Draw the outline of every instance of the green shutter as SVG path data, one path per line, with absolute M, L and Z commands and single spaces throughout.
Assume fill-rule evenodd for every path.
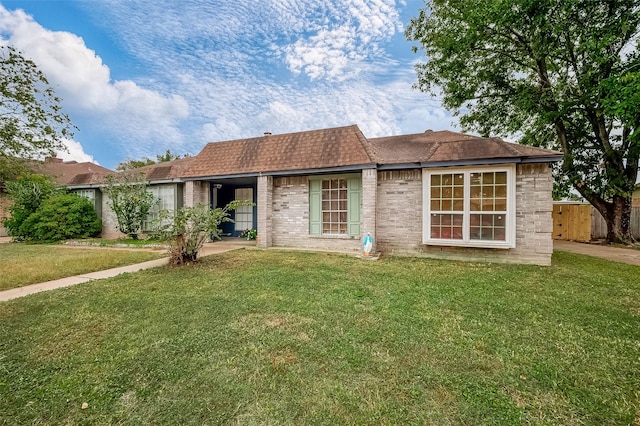
M 322 216 L 321 212 L 322 204 L 322 180 L 309 180 L 309 233 L 313 235 L 320 235 L 322 232 Z
M 347 180 L 348 192 L 348 234 L 354 236 L 359 236 L 361 233 L 360 225 L 361 195 L 361 177 L 354 177 Z

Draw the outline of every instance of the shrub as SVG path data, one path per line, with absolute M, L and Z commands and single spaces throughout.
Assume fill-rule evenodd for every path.
M 39 208 L 24 221 L 21 227 L 21 232 L 25 234 L 27 238 L 35 241 L 46 242 L 58 241 L 73 238 L 85 238 L 99 235 L 102 225 L 90 201 L 84 197 L 71 193 L 63 193 L 54 195 L 43 201 Z
M 218 239 L 221 232 L 219 225 L 223 222 L 233 222 L 229 212 L 242 205 L 254 205 L 244 201 L 233 201 L 223 208 L 210 209 L 202 204 L 192 207 L 184 207 L 176 211 L 175 215 L 167 223 L 167 211 L 159 221 L 158 236 L 163 239 L 169 241 L 170 246 L 169 250 L 170 264 L 179 265 L 196 261 L 198 253 L 207 239 Z
M 144 174 L 136 174 L 124 173 L 120 175 L 111 175 L 107 176 L 107 186 L 105 190 L 110 199 L 109 204 L 116 216 L 117 222 L 116 228 L 121 232 L 133 239 L 138 239 L 138 234 L 142 228 L 144 220 L 146 219 L 151 209 L 158 201 L 148 190 L 149 184 L 144 178 Z
M 45 199 L 55 193 L 56 189 L 55 185 L 46 177 L 41 175 L 31 175 L 31 176 L 20 178 L 14 181 L 10 181 L 6 182 L 6 192 L 13 201 L 13 205 L 9 208 L 10 216 L 4 219 L 3 223 L 7 230 L 8 234 L 17 240 L 22 240 L 27 238 L 29 233 L 29 228 L 23 226 L 24 222 L 28 219 L 31 214 L 35 213 Z

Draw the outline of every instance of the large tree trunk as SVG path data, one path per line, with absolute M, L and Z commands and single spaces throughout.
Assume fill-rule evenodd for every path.
M 607 226 L 607 243 L 619 243 L 626 244 L 635 242 L 631 232 L 630 221 L 632 207 L 631 198 L 629 197 L 614 196 L 612 202 L 592 203 L 602 215 L 606 222 Z

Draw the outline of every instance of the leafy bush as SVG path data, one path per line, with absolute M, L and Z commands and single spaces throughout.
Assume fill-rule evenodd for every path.
M 10 181 L 6 182 L 6 191 L 14 203 L 9 209 L 10 217 L 4 219 L 3 223 L 7 230 L 8 234 L 17 240 L 27 239 L 29 232 L 28 228 L 23 226 L 24 222 L 40 207 L 43 201 L 55 193 L 56 189 L 55 185 L 46 177 L 41 175 L 31 175 L 31 176 L 20 178 L 14 181 Z
M 142 228 L 144 220 L 146 219 L 151 209 L 158 201 L 148 190 L 149 184 L 144 178 L 143 174 L 136 174 L 124 173 L 120 175 L 111 175 L 107 176 L 107 186 L 105 190 L 110 199 L 109 205 L 115 214 L 117 221 L 116 229 L 134 239 L 138 239 L 138 234 Z
M 244 201 L 233 201 L 223 208 L 210 209 L 202 204 L 192 207 L 184 207 L 177 210 L 174 216 L 167 221 L 168 214 L 166 210 L 159 220 L 158 236 L 163 239 L 169 241 L 170 246 L 169 250 L 170 264 L 179 265 L 196 261 L 198 253 L 207 239 L 219 239 L 221 231 L 219 225 L 224 222 L 233 222 L 229 212 L 242 205 L 254 205 Z
M 84 197 L 71 193 L 61 193 L 52 196 L 42 202 L 39 208 L 24 221 L 20 228 L 27 239 L 43 242 L 51 242 L 74 238 L 85 238 L 99 235 L 102 228 L 102 224 L 97 215 L 90 201 Z

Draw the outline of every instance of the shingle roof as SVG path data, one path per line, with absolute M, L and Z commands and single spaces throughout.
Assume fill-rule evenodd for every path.
M 148 181 L 170 180 L 183 177 L 189 174 L 190 165 L 194 161 L 195 157 L 188 157 L 186 158 L 178 159 L 166 162 L 162 162 L 130 170 L 126 173 L 142 173 Z
M 367 153 L 364 145 L 365 137 L 356 125 L 351 126 L 258 137 L 231 141 L 210 143 L 195 157 L 186 177 L 201 177 L 266 172 L 318 169 L 372 164 L 373 162 Z
M 484 138 L 448 131 L 428 131 L 424 133 L 367 139 L 365 143 L 370 156 L 379 164 L 383 165 L 417 163 L 452 163 L 471 162 L 477 160 L 500 159 L 528 159 L 558 157 L 561 153 L 554 151 L 521 145 L 504 141 L 498 138 Z
M 65 162 L 59 159 L 47 159 L 44 163 L 33 165 L 34 171 L 45 174 L 52 177 L 55 183 L 63 185 L 77 185 L 92 184 L 101 182 L 106 175 L 113 173 L 114 171 L 90 162 L 84 162 L 80 163 L 73 161 Z

